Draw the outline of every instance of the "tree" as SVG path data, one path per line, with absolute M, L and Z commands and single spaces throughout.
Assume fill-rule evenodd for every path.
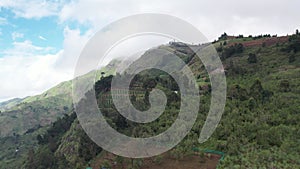
M 299 35 L 299 31 L 300 30 L 296 29 L 296 35 Z
M 80 138 L 78 150 L 79 153 L 79 157 L 83 158 L 87 163 L 89 161 L 99 154 L 102 150 L 102 148 L 101 148 L 91 140 L 83 130 L 80 130 L 79 136 Z
M 39 168 L 47 168 L 51 169 L 53 168 L 57 168 L 56 165 L 56 160 L 54 154 L 55 153 L 53 153 L 46 147 L 45 147 L 39 151 L 35 156 L 36 158 L 37 156 L 36 163 L 37 161 L 37 166 L 39 166 Z
M 240 43 L 235 45 L 236 53 L 242 53 L 244 51 L 244 47 L 243 44 Z
M 243 44 L 239 43 L 240 44 L 237 44 L 230 46 L 227 48 L 223 49 L 222 57 L 225 59 L 230 57 L 235 54 L 239 54 L 243 52 L 244 51 L 244 47 Z
M 249 110 L 253 110 L 256 106 L 256 102 L 254 98 L 252 96 L 248 101 L 248 106 Z
M 289 57 L 289 63 L 291 63 L 295 61 L 296 59 L 295 54 L 291 54 Z
M 223 50 L 222 46 L 220 46 L 216 48 L 217 52 L 222 52 Z
M 145 79 L 147 80 L 143 83 L 143 87 L 144 89 L 148 89 L 151 88 L 149 89 L 155 88 L 155 87 L 157 84 L 156 80 L 154 79 Z
M 241 87 L 241 86 L 237 84 L 235 85 L 234 85 L 229 89 L 228 94 L 229 98 L 234 99 L 240 99 L 238 100 L 244 101 L 248 99 L 248 95 L 247 90 Z
M 105 74 L 105 72 L 101 72 L 101 79 L 103 79 Z
M 48 145 L 51 152 L 55 152 L 58 147 L 58 146 L 55 139 L 54 138 L 50 136 L 48 139 Z
M 257 59 L 256 54 L 250 53 L 249 53 L 248 58 L 247 60 L 249 61 L 247 62 L 251 64 L 252 63 L 257 63 Z
M 264 90 L 262 86 L 261 81 L 258 79 L 256 79 L 254 83 L 250 88 L 250 95 L 257 100 L 260 100 L 262 98 L 262 94 Z
M 219 40 L 227 40 L 228 35 L 226 35 L 228 34 L 224 32 L 224 34 L 222 34 L 219 38 Z
M 30 168 L 36 168 L 37 167 L 34 162 L 34 152 L 33 148 L 30 148 L 27 155 L 27 167 Z
M 37 134 L 37 138 L 38 144 L 45 144 L 46 143 L 44 138 L 39 134 L 38 136 Z
M 280 86 L 279 86 L 281 91 L 286 92 L 290 91 L 290 87 L 289 82 L 288 80 L 283 80 L 280 82 Z

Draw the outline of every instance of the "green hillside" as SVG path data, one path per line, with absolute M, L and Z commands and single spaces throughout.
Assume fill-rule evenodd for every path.
M 72 80 L 63 82 L 39 95 L 34 96 L 30 96 L 23 99 L 13 99 L 6 102 L 0 103 L 0 108 L 1 112 L 0 117 L 0 124 L 5 124 L 0 129 L 0 137 L 12 136 L 13 133 L 18 134 L 24 134 L 28 130 L 33 129 L 39 126 L 45 126 L 50 124 L 55 121 L 59 117 L 61 117 L 65 114 L 70 112 L 72 108 Z M 107 75 L 115 74 L 117 65 L 122 62 L 118 60 L 112 60 L 107 66 L 100 69 L 96 71 L 96 80 L 101 78 L 101 72 L 105 72 L 106 77 Z M 93 71 L 83 76 L 89 77 L 90 76 L 94 76 L 94 71 Z
M 65 110 L 70 114 L 65 116 L 46 128 L 42 127 L 37 127 L 29 134 L 36 137 L 35 142 L 31 144 L 32 149 L 23 149 L 27 152 L 20 158 L 11 151 L 5 149 L 6 154 L 1 156 L 1 168 L 84 168 L 90 166 L 97 169 L 102 166 L 111 167 L 117 162 L 116 166 L 128 168 L 144 168 L 159 165 L 172 167 L 169 163 L 174 163 L 178 166 L 182 165 L 187 158 L 196 168 L 206 168 L 211 163 L 221 168 L 288 168 L 298 168 L 300 164 L 300 129 L 300 39 L 300 35 L 296 34 L 288 37 L 274 37 L 267 35 L 252 37 L 233 37 L 223 34 L 214 44 L 224 65 L 227 81 L 227 100 L 225 110 L 219 125 L 210 139 L 203 144 L 198 144 L 198 138 L 209 108 L 210 100 L 210 84 L 208 76 L 201 61 L 197 59 L 187 45 L 180 46 L 175 44 L 163 45 L 159 47 L 178 54 L 183 61 L 189 66 L 197 77 L 197 81 L 201 90 L 201 104 L 197 120 L 191 131 L 180 144 L 167 153 L 150 159 L 129 159 L 111 155 L 95 145 L 86 135 L 81 128 L 70 108 Z M 142 110 L 147 110 L 149 106 L 147 93 L 154 88 L 158 88 L 164 91 L 168 98 L 167 108 L 160 118 L 148 124 L 140 124 L 127 120 L 117 112 L 112 105 L 103 105 L 100 99 L 102 95 L 111 95 L 110 88 L 110 83 L 112 76 L 108 76 L 98 81 L 95 86 L 99 106 L 111 126 L 120 132 L 132 137 L 147 137 L 159 134 L 172 125 L 178 113 L 177 109 L 180 105 L 180 97 L 172 92 L 177 89 L 172 78 L 160 71 L 152 70 L 148 72 L 143 72 L 135 78 L 133 83 L 147 91 L 131 98 L 134 106 Z M 206 149 L 224 152 L 225 156 L 223 161 L 218 162 L 220 157 L 215 159 L 205 151 Z M 52 97 L 62 90 L 52 89 L 44 97 L 52 98 L 54 107 L 64 106 Z M 39 99 L 28 98 L 31 105 L 36 102 L 45 107 L 49 106 L 49 102 L 45 103 Z M 141 56 L 141 59 L 155 57 L 151 50 Z M 18 138 L 26 140 L 26 135 L 20 135 Z M 193 152 L 195 148 L 199 150 L 197 154 Z M 15 112 L 15 116 L 19 119 L 19 115 Z M 17 136 L 5 137 L 13 139 Z M 136 63 L 143 63 L 138 59 Z M 9 115 L 13 115 L 13 109 Z M 9 112 L 4 112 L 5 116 Z

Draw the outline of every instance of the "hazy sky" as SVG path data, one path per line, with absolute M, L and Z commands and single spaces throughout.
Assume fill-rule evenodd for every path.
M 290 0 L 286 1 L 280 0 L 254 0 L 250 1 L 236 0 L 227 0 L 225 1 L 215 0 L 104 0 L 22 0 L 0 0 L 0 102 L 12 98 L 38 94 L 63 81 L 72 79 L 75 64 L 81 50 L 90 37 L 98 30 L 104 26 L 120 18 L 134 14 L 145 13 L 159 13 L 172 15 L 188 21 L 195 26 L 211 41 L 215 39 L 224 32 L 236 35 L 241 34 L 248 35 L 267 34 L 265 33 L 282 35 L 291 34 L 298 28 L 300 28 L 299 0 Z M 166 41 L 166 38 L 160 41 L 156 39 L 151 45 Z

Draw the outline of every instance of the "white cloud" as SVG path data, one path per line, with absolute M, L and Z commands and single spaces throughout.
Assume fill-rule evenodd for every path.
M 17 32 L 13 32 L 11 36 L 12 36 L 12 38 L 14 41 L 18 38 L 23 38 L 24 36 L 24 34 L 22 33 Z
M 34 95 L 39 94 L 43 91 L 52 87 L 60 82 L 70 78 L 68 75 L 63 72 L 58 72 L 53 65 L 57 59 L 61 52 L 56 53 L 58 54 L 49 55 L 51 54 L 44 55 L 40 55 L 22 56 L 17 55 L 15 56 L 8 56 L 0 58 L 0 66 L 1 64 L 0 75 L 1 80 L 0 87 L 0 91 L 1 93 L 0 100 L 6 100 L 10 98 L 19 97 L 24 97 L 30 95 Z
M 64 30 L 64 36 L 63 49 L 64 49 L 61 55 L 55 63 L 56 69 L 62 70 L 62 69 L 67 71 L 73 75 L 74 68 L 81 51 L 86 43 L 92 35 L 92 31 L 88 31 L 84 34 L 81 34 L 81 31 L 78 29 L 71 29 L 67 26 Z
M 44 37 L 40 35 L 39 37 L 38 35 L 38 38 L 44 41 L 48 40 Z
M 300 15 L 297 8 L 300 6 L 300 1 L 294 0 L 290 1 L 268 0 L 262 1 L 258 0 L 246 1 L 230 0 L 226 1 L 212 0 L 209 1 L 205 0 L 172 0 L 168 1 L 154 0 L 149 1 L 131 0 L 121 0 L 123 1 L 112 0 L 108 1 L 104 0 L 80 0 L 64 5 L 59 15 L 61 22 L 75 20 L 82 24 L 91 23 L 96 30 L 111 22 L 120 18 L 134 14 L 141 13 L 160 13 L 173 15 L 188 21 L 197 27 L 201 31 L 211 40 L 216 39 L 219 35 L 225 31 L 231 34 L 258 34 L 265 33 L 285 35 L 289 32 L 293 32 L 299 26 Z
M 17 56 L 22 57 L 31 56 L 34 54 L 46 54 L 52 51 L 54 49 L 51 47 L 42 47 L 33 45 L 31 41 L 29 40 L 24 40 L 26 41 L 18 42 L 13 42 L 13 47 L 2 52 L 0 53 L 4 56 Z
M 62 5 L 62 2 L 58 1 L 44 0 L 43 1 L 39 0 L 1 0 L 0 3 L 0 7 L 11 9 L 14 14 L 18 17 L 29 18 L 41 18 L 41 17 L 57 15 L 57 14 L 60 9 Z
M 92 24 L 94 29 L 98 29 L 107 24 L 122 17 L 139 13 L 162 13 L 176 16 L 186 20 L 198 27 L 211 41 L 225 31 L 231 34 L 258 34 L 262 33 L 281 34 L 286 34 L 293 31 L 300 26 L 296 23 L 300 18 L 298 10 L 298 6 L 300 6 L 300 1 L 296 0 L 287 1 L 273 0 L 268 0 L 262 1 L 258 0 L 246 1 L 230 0 L 226 1 L 212 0 L 209 1 L 205 0 L 167 0 L 163 1 L 159 0 L 144 1 L 136 0 L 72 0 L 68 1 L 58 0 L 1 0 L 0 7 L 9 8 L 19 17 L 30 18 L 40 18 L 46 16 L 59 16 L 60 22 L 67 22 L 71 20 L 75 20 L 82 24 Z

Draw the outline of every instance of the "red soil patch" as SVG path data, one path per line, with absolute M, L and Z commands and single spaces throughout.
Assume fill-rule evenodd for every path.
M 189 155 L 191 156 L 187 156 L 182 159 L 178 160 L 170 158 L 164 158 L 162 163 L 160 164 L 153 163 L 152 161 L 145 161 L 145 163 L 142 168 L 143 169 L 187 169 L 216 169 L 220 156 L 217 156 L 213 155 L 209 157 L 205 157 L 205 159 L 202 163 L 201 161 L 201 157 L 196 155 Z
M 288 42 L 289 37 L 287 36 L 284 36 L 280 37 L 275 37 L 263 38 L 255 40 L 250 41 L 240 42 L 239 43 L 243 44 L 244 47 L 252 47 L 261 46 L 265 43 L 266 46 L 271 46 L 276 44 L 277 43 L 283 43 Z M 228 44 L 230 46 L 236 44 L 232 42 Z

